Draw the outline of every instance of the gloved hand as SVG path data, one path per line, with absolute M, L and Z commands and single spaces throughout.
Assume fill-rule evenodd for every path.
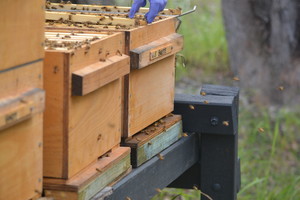
M 145 14 L 145 17 L 148 23 L 152 23 L 154 19 L 160 11 L 162 11 L 165 7 L 167 3 L 167 0 L 149 0 L 150 4 L 150 8 L 149 12 Z M 147 3 L 146 0 L 134 0 L 134 2 L 130 11 L 129 16 L 131 18 L 133 18 L 135 14 L 140 8 L 140 7 L 144 7 L 146 4 Z

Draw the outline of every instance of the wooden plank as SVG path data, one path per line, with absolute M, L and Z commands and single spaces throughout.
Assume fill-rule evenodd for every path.
M 19 65 L 39 59 L 44 57 L 44 53 L 42 43 L 43 43 L 44 37 L 43 33 L 44 29 L 44 1 L 27 0 L 25 4 L 23 0 L 17 0 L 13 2 L 7 1 L 0 1 L 0 7 L 3 8 L 0 14 L 0 25 L 1 29 L 0 42 L 0 71 Z
M 57 179 L 50 179 L 48 178 L 44 179 L 44 183 L 45 195 L 48 197 L 55 197 L 56 200 L 70 200 L 68 199 L 88 200 L 124 173 L 125 173 L 131 168 L 130 161 L 130 148 L 126 147 L 119 147 L 111 152 L 108 157 L 104 157 L 77 175 L 72 178 L 68 180 L 64 181 Z
M 72 94 L 76 96 L 82 96 L 94 91 L 110 82 L 119 78 L 129 73 L 130 70 L 129 65 L 129 57 L 125 55 L 120 56 L 115 56 L 108 58 L 105 62 L 101 62 L 90 65 L 80 70 L 76 71 L 72 73 Z
M 173 54 L 175 54 L 183 49 L 183 38 L 184 37 L 179 34 L 175 33 L 171 34 L 171 35 L 161 38 L 146 45 L 142 46 L 139 47 L 130 51 L 131 63 L 131 69 L 139 69 L 147 66 L 165 58 Z
M 64 12 L 52 12 L 46 11 L 46 20 L 56 21 L 63 20 L 67 20 L 68 22 L 77 23 L 83 23 L 103 25 L 118 25 L 120 24 L 128 26 L 132 26 L 132 27 L 136 25 L 145 24 L 142 20 L 138 20 L 134 19 L 117 17 L 99 16 L 95 15 L 83 14 L 72 13 Z
M 130 7 L 112 6 L 91 5 L 74 4 L 70 4 L 52 3 L 48 3 L 47 5 L 47 9 L 56 9 L 75 10 L 94 11 L 112 12 L 129 13 L 129 12 L 131 8 Z M 159 13 L 162 15 L 177 15 L 181 14 L 181 9 L 179 8 L 175 9 L 165 9 L 161 12 Z M 149 8 L 140 8 L 139 11 L 139 13 L 145 13 L 149 12 Z
M 34 114 L 42 112 L 44 110 L 45 96 L 44 90 L 37 88 L 34 89 L 26 92 L 16 97 L 12 97 L 4 99 L 0 99 L 0 131 L 7 128 L 12 126 L 32 117 Z
M 130 73 L 129 78 L 129 97 L 128 102 L 129 106 L 128 111 L 129 118 L 128 127 L 128 132 L 124 132 L 123 138 L 129 137 L 133 135 L 169 113 L 172 112 L 173 109 L 175 73 L 175 55 L 166 58 L 147 67 L 138 70 L 134 70 Z
M 125 34 L 126 40 L 126 47 L 129 49 L 125 52 L 129 54 L 129 50 L 132 50 L 144 45 L 145 45 L 159 39 L 163 37 L 165 37 L 176 32 L 176 24 L 177 18 L 169 17 L 168 18 L 151 23 L 153 24 L 149 24 L 146 26 L 142 26 L 128 30 L 126 32 L 126 36 Z
M 149 142 L 149 141 L 168 129 L 178 122 L 181 121 L 181 116 L 179 115 L 174 115 L 170 113 L 166 116 L 158 120 L 130 138 L 126 139 L 124 144 L 132 148 L 138 148 Z
M 44 176 L 55 177 L 63 177 L 63 172 L 64 170 L 62 166 L 68 167 L 68 163 L 64 163 L 64 156 L 67 152 L 67 142 L 66 140 L 67 136 L 65 133 L 68 127 L 67 112 L 68 114 L 68 101 L 66 100 L 68 93 L 68 85 L 64 84 L 68 76 L 68 72 L 65 68 L 65 61 L 67 54 L 56 52 L 46 52 L 45 56 L 44 67 L 44 88 L 46 92 L 46 106 L 44 114 L 44 154 L 43 161 L 44 165 L 43 169 Z
M 120 143 L 121 135 L 121 81 L 118 79 L 83 97 L 78 97 L 74 96 L 70 99 L 69 116 L 69 130 L 68 134 L 69 148 L 68 147 L 69 153 L 68 161 L 70 165 L 68 172 L 68 177 L 71 177 L 83 168 L 111 149 L 113 147 Z
M 160 121 L 156 122 L 155 124 L 148 127 L 144 130 L 133 136 L 132 139 L 127 140 L 124 145 L 132 147 L 131 158 L 133 167 L 137 167 L 158 154 L 160 152 L 178 140 L 182 135 L 182 126 L 181 117 L 177 115 L 173 115 L 175 116 L 170 116 L 165 118 Z
M 30 199 L 37 195 L 40 195 L 42 191 L 42 131 L 43 117 L 41 112 L 28 120 L 11 127 L 0 132 L 0 200 Z

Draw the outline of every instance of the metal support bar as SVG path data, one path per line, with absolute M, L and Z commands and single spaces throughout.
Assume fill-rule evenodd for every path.
M 237 199 L 237 195 L 240 185 L 240 172 L 239 161 L 237 156 L 238 132 L 238 102 L 239 92 L 238 88 L 209 85 L 204 85 L 201 91 L 202 96 L 188 95 L 176 95 L 175 100 L 175 114 L 181 114 L 183 118 L 183 125 L 184 131 L 199 133 L 200 137 L 200 164 L 195 165 L 186 172 L 171 184 L 168 186 L 171 187 L 192 188 L 194 185 L 199 186 L 200 190 L 215 200 L 233 200 Z M 202 199 L 209 199 L 202 195 Z
M 105 200 L 112 200 L 135 199 L 150 199 L 157 193 L 157 188 L 162 189 L 164 188 L 177 178 L 183 173 L 197 162 L 199 158 L 199 140 L 197 134 L 192 134 L 187 137 L 183 137 L 177 142 L 159 154 L 163 157 L 163 161 L 157 157 L 155 157 L 148 161 L 146 163 L 135 169 L 128 175 L 116 184 L 112 186 L 112 194 L 108 197 L 105 198 Z

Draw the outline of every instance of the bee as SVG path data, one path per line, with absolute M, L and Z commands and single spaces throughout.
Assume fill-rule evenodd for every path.
M 118 9 L 118 7 L 116 6 L 113 7 L 116 9 Z
M 209 101 L 206 100 L 202 103 L 206 104 L 209 104 Z
M 69 15 L 68 18 L 70 20 L 72 20 L 72 15 Z
M 206 96 L 206 92 L 202 91 L 201 90 L 200 95 L 205 96 Z
M 240 81 L 240 79 L 236 76 L 232 78 L 234 79 L 232 80 L 236 81 Z
M 71 52 L 71 57 L 75 55 L 74 51 Z
M 103 15 L 102 17 L 99 18 L 99 21 L 102 21 L 106 19 Z
M 160 119 L 159 122 L 163 124 L 164 123 L 166 122 L 162 119 Z
M 172 15 L 174 12 L 172 9 L 167 9 L 171 12 Z
M 102 138 L 102 135 L 100 133 L 97 138 L 97 142 L 98 141 Z
M 52 6 L 51 9 L 58 9 L 56 7 Z
M 122 54 L 120 50 L 119 51 L 118 49 L 116 54 L 120 56 L 122 56 Z
M 105 55 L 106 57 L 110 55 L 109 51 L 107 51 Z
M 61 34 L 57 33 L 56 37 L 59 37 L 60 35 Z
M 148 142 L 148 145 L 151 146 L 153 144 L 150 142 Z
M 126 200 L 131 200 L 131 198 L 130 197 L 126 197 Z
M 64 8 L 64 6 L 63 5 L 59 5 L 60 8 Z
M 195 190 L 199 190 L 197 186 L 193 186 L 194 191 Z
M 280 86 L 277 88 L 279 91 L 283 91 L 284 90 L 284 86 Z
M 112 16 L 109 15 L 109 17 L 108 15 L 109 19 L 113 21 L 114 20 Z
M 193 110 L 196 108 L 192 105 L 189 105 L 189 107 L 192 111 Z
M 71 10 L 77 10 L 77 8 L 75 7 L 71 7 Z
M 96 168 L 96 171 L 100 173 L 102 173 L 102 170 L 98 168 Z
M 106 60 L 101 58 L 100 59 L 99 61 L 102 62 L 106 62 Z
M 156 127 L 158 127 L 159 124 L 157 123 L 159 122 L 155 122 L 154 125 Z
M 106 10 L 108 8 L 104 6 L 105 7 L 100 8 L 103 10 Z
M 107 29 L 108 27 L 106 24 L 103 28 Z
M 141 141 L 138 137 L 135 138 L 138 142 Z
M 98 54 L 101 54 L 102 53 L 102 49 L 100 48 L 98 52 Z
M 92 9 L 92 11 L 100 11 L 97 9 Z
M 155 190 L 159 193 L 161 193 L 162 192 L 160 188 L 156 188 Z
M 222 125 L 223 124 L 225 126 L 229 126 L 229 121 L 223 121 Z
M 258 130 L 260 133 L 264 133 L 266 131 L 262 128 L 258 128 Z
M 181 136 L 186 137 L 189 135 L 187 133 L 182 133 L 184 134 Z

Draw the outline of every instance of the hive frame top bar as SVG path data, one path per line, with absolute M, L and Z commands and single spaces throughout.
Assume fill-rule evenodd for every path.
M 119 33 L 103 32 L 91 32 L 73 31 L 69 30 L 71 31 L 63 30 L 65 31 L 57 30 L 49 30 L 45 31 L 45 50 L 66 51 L 71 51 L 75 49 L 84 47 L 88 46 L 93 43 L 101 40 L 110 36 L 111 35 L 117 34 Z
M 67 10 L 73 12 L 86 12 L 100 14 L 128 14 L 131 8 L 129 7 L 110 6 L 94 5 L 75 4 L 57 3 L 53 3 L 47 2 L 46 5 L 46 10 L 53 11 L 60 11 Z M 168 15 L 172 16 L 176 15 L 180 15 L 182 14 L 181 9 L 182 11 L 181 7 L 176 9 L 165 9 L 158 14 L 161 15 Z M 149 11 L 149 8 L 140 8 L 139 13 L 137 14 L 143 15 Z

